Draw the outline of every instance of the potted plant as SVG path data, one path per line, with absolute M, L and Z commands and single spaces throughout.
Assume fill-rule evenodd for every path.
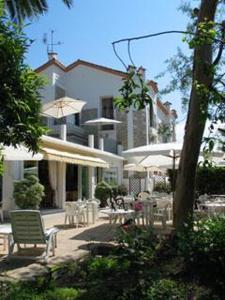
M 112 190 L 111 186 L 107 183 L 103 181 L 99 183 L 98 183 L 95 190 L 95 198 L 99 199 L 101 201 L 100 205 L 101 207 L 105 207 L 107 204 L 107 199 L 111 197 Z
M 13 195 L 17 206 L 22 209 L 38 209 L 43 196 L 44 196 L 44 186 L 39 183 L 39 180 L 37 176 L 29 174 L 26 174 L 24 179 L 20 181 L 15 182 L 14 184 L 14 188 Z

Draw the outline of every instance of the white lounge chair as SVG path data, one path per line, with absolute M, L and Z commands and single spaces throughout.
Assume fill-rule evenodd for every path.
M 14 247 L 16 243 L 19 251 L 21 248 L 21 244 L 24 244 L 24 246 L 33 244 L 36 247 L 37 244 L 45 244 L 45 249 L 44 253 L 41 257 L 47 261 L 49 255 L 50 249 L 55 256 L 55 249 L 57 246 L 56 239 L 56 235 L 59 229 L 55 227 L 45 230 L 42 218 L 40 212 L 37 210 L 16 210 L 10 212 L 11 223 L 12 229 L 12 233 L 9 239 L 9 251 L 8 255 L 10 259 L 10 257 L 29 258 L 35 258 L 35 256 L 17 256 L 13 255 Z

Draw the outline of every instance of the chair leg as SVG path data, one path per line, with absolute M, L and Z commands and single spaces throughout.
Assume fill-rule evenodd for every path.
M 46 247 L 45 256 L 44 255 L 45 262 L 47 262 L 49 254 L 49 252 L 52 246 L 52 250 L 54 246 L 53 245 L 53 236 L 51 235 L 48 240 L 47 243 Z
M 57 249 L 57 234 L 54 234 L 55 249 L 56 247 Z
M 3 235 L 3 250 L 6 250 L 7 238 L 7 236 L 5 235 Z
M 8 237 L 8 256 L 10 257 L 12 254 L 14 249 L 15 243 L 13 240 L 13 238 L 11 234 L 9 234 Z
M 0 215 L 1 221 L 3 224 L 4 221 L 3 212 L 4 211 L 0 210 Z

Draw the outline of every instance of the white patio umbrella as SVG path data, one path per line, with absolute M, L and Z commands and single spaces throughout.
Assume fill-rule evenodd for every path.
M 124 165 L 124 170 L 127 171 L 145 172 L 148 171 L 149 173 L 153 173 L 157 172 L 159 173 L 163 173 L 165 172 L 156 165 L 152 164 L 153 165 L 145 164 L 136 164 L 130 163 L 132 164 L 128 164 Z
M 94 119 L 86 121 L 84 124 L 86 125 L 93 126 L 97 126 L 99 135 L 99 143 L 101 144 L 100 147 L 102 149 L 104 148 L 102 136 L 100 131 L 100 127 L 104 125 L 113 125 L 120 124 L 123 122 L 113 119 L 111 119 L 102 117 L 100 118 Z
M 70 98 L 65 96 L 61 98 L 47 103 L 43 105 L 42 109 L 42 113 L 44 116 L 48 116 L 53 117 L 59 119 L 67 116 L 73 114 L 80 113 L 83 107 L 86 103 L 85 101 Z M 61 131 L 60 135 L 63 140 L 66 140 L 66 124 L 61 124 Z
M 49 102 L 43 105 L 42 109 L 42 113 L 45 115 L 53 117 L 58 119 L 72 114 L 79 113 L 80 113 L 83 107 L 86 103 L 86 102 L 80 100 L 74 99 L 67 97 L 62 97 L 62 98 Z
M 102 117 L 100 118 L 94 119 L 86 121 L 85 124 L 86 125 L 94 125 L 94 126 L 98 125 L 102 126 L 100 125 L 107 125 L 120 124 L 123 122 L 113 119 L 111 119 Z
M 160 144 L 152 144 L 144 146 L 134 148 L 127 150 L 123 152 L 124 157 L 131 163 L 146 165 L 154 165 L 164 169 L 172 168 L 174 170 L 178 165 L 181 152 L 182 148 L 182 143 L 162 143 Z M 212 160 L 214 161 L 222 158 L 223 152 L 219 151 L 214 151 Z M 203 156 L 199 156 L 199 161 L 203 160 Z

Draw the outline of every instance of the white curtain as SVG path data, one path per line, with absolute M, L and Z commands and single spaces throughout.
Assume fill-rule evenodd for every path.
M 51 187 L 54 192 L 54 202 L 57 207 L 58 205 L 58 200 L 57 183 L 57 162 L 55 161 L 48 161 L 49 169 L 48 167 L 49 171 L 49 179 Z

